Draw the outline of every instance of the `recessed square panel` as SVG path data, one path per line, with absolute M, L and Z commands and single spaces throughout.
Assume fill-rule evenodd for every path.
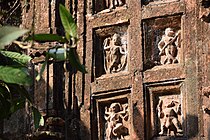
M 183 137 L 184 133 L 184 106 L 182 94 L 180 87 L 181 83 L 171 83 L 171 84 L 152 86 L 147 88 L 146 102 L 147 110 L 147 117 L 148 115 L 147 121 L 148 125 L 147 130 L 147 137 L 150 139 L 155 139 L 164 138 L 169 139 L 172 137 Z
M 129 140 L 130 136 L 130 115 L 129 98 L 129 94 L 130 90 L 126 91 L 109 93 L 109 95 L 101 95 L 97 96 L 97 95 L 93 97 L 94 101 L 94 111 L 93 109 L 94 114 L 93 121 L 94 125 L 93 127 L 98 130 L 96 135 L 96 131 L 94 131 L 95 139 L 104 140 L 109 140 L 107 139 L 113 140 L 118 139 Z
M 158 65 L 179 64 L 182 62 L 181 57 L 182 52 L 181 39 L 181 16 L 170 16 L 168 17 L 158 18 L 145 20 L 143 23 L 143 38 L 144 48 L 143 46 L 144 52 L 144 69 L 146 70 Z
M 106 12 L 110 12 L 116 9 L 117 9 L 121 8 L 126 7 L 126 0 L 94 0 L 94 13 L 103 12 L 101 13 Z
M 94 60 L 93 64 L 94 68 L 93 71 L 96 79 L 97 78 L 106 74 L 111 74 L 123 72 L 128 70 L 128 64 L 127 60 L 128 54 L 128 48 L 127 29 L 127 25 L 122 25 L 118 26 L 113 26 L 96 29 L 94 35 Z

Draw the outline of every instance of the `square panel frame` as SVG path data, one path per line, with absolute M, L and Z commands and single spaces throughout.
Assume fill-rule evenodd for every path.
M 185 98 L 184 98 L 186 94 L 184 89 L 184 82 L 181 78 L 180 80 L 173 81 L 169 81 L 157 83 L 154 83 L 144 84 L 145 100 L 145 120 L 146 138 L 148 139 L 152 139 L 156 140 L 163 139 L 185 139 L 186 135 L 186 122 L 187 124 L 186 115 L 186 103 Z M 171 95 L 179 95 L 180 97 L 181 106 L 182 114 L 181 116 L 182 122 L 181 126 L 182 124 L 183 135 L 177 136 L 160 136 L 158 133 L 158 129 L 157 129 L 159 126 L 157 116 L 156 107 L 158 103 L 157 100 L 158 97 L 163 96 L 168 96 Z
M 111 103 L 118 102 L 122 104 L 123 104 L 127 103 L 129 112 L 127 124 L 129 125 L 128 128 L 128 135 L 125 137 L 129 137 L 131 130 L 131 109 L 130 105 L 131 101 L 130 97 L 131 89 L 122 89 L 120 90 L 107 92 L 105 93 L 96 93 L 92 95 L 92 106 L 93 104 L 92 111 L 93 115 L 92 116 L 92 127 L 93 139 L 105 140 L 104 139 L 104 134 L 105 128 L 104 130 L 105 125 L 104 115 L 104 107 L 106 106 L 110 106 Z

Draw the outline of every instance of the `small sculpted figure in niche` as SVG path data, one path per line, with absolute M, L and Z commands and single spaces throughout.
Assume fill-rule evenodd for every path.
M 121 40 L 121 36 L 119 34 L 115 33 L 112 37 L 109 37 L 105 39 L 103 44 L 104 54 L 104 67 L 105 71 L 107 74 L 119 72 L 124 70 L 127 64 L 127 44 L 122 42 Z
M 109 0 L 109 9 L 114 9 L 116 7 L 124 5 L 123 4 L 122 0 Z
M 180 29 L 177 33 L 171 28 L 166 28 L 165 30 L 165 34 L 163 35 L 161 40 L 158 44 L 158 48 L 160 52 L 159 54 L 161 57 L 160 63 L 163 64 L 169 64 L 178 63 L 178 61 L 177 56 L 179 52 L 178 51 L 178 47 L 180 47 L 180 41 L 181 43 L 180 39 L 181 39 L 180 37 L 181 33 Z
M 103 3 L 104 6 L 103 7 L 104 10 L 101 11 L 101 13 L 107 12 L 111 12 L 114 8 L 115 9 L 119 7 L 125 6 L 126 8 L 125 0 L 104 0 Z
M 105 107 L 105 113 L 104 117 L 106 121 L 105 128 L 105 139 L 107 140 L 118 139 L 116 140 L 124 139 L 124 136 L 128 135 L 128 128 L 125 127 L 124 122 L 127 121 L 128 121 L 128 105 L 126 104 L 122 105 L 119 103 L 112 103 L 109 108 Z
M 181 104 L 175 101 L 170 101 L 172 102 L 164 106 L 163 104 L 163 100 L 160 100 L 157 107 L 159 120 L 160 120 L 160 130 L 159 135 L 171 135 L 172 130 L 173 131 L 175 136 L 178 134 L 181 134 L 183 131 L 181 127 L 181 124 L 179 120 L 178 119 L 179 115 L 181 115 Z

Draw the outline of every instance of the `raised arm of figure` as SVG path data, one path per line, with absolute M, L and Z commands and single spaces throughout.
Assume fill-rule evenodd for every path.
M 110 38 L 106 38 L 103 43 L 103 46 L 104 50 L 110 49 L 110 44 L 109 46 L 110 42 Z
M 127 53 L 127 51 L 126 46 L 120 46 L 119 49 L 121 54 L 126 55 Z

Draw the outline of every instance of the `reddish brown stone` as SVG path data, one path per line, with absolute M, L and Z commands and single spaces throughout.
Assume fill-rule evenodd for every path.
M 34 92 L 36 102 L 39 107 L 47 112 L 46 95 L 47 89 L 50 98 L 49 109 L 55 109 L 55 115 L 64 116 L 66 125 L 66 132 L 71 132 L 65 135 L 70 139 L 113 139 L 117 137 L 120 139 L 133 139 L 137 140 L 150 139 L 209 139 L 210 109 L 209 98 L 210 63 L 209 51 L 210 45 L 209 11 L 208 0 L 194 1 L 196 0 L 146 0 L 142 1 L 130 0 L 122 0 L 122 4 L 117 0 L 113 7 L 110 7 L 111 0 L 103 1 L 99 0 L 75 1 L 66 1 L 70 10 L 75 18 L 78 26 L 78 34 L 79 40 L 77 49 L 81 62 L 85 64 L 88 74 L 83 74 L 67 68 L 67 71 L 61 70 L 62 64 L 51 64 L 49 74 L 46 70 L 43 79 L 39 83 L 35 83 Z M 30 0 L 30 9 L 23 12 L 23 26 L 29 28 L 34 25 L 35 33 L 45 33 L 60 31 L 60 22 L 56 17 L 58 9 L 57 3 L 51 2 L 51 10 L 47 9 L 50 7 L 48 1 L 35 0 L 35 4 Z M 160 58 L 158 45 L 164 37 L 164 32 L 166 28 L 173 28 L 176 34 L 180 30 L 181 41 L 179 39 L 180 47 L 178 50 L 178 63 L 169 64 L 161 63 Z M 127 52 L 126 57 L 126 69 L 120 70 L 125 54 L 122 50 L 124 33 L 127 35 L 126 42 Z M 111 42 L 115 34 L 121 35 L 121 42 L 105 45 L 106 40 Z M 110 52 L 110 61 L 114 68 L 111 67 L 110 73 L 105 70 L 107 59 Z M 114 113 L 111 111 L 112 105 L 120 104 L 124 110 L 119 110 Z M 168 114 L 168 111 L 175 114 L 169 116 L 170 120 L 159 114 L 163 113 Z M 120 121 L 114 119 L 110 121 L 106 116 L 112 118 L 115 114 Z M 128 120 L 123 119 L 126 113 L 120 111 L 127 111 L 129 115 Z M 113 133 L 114 129 L 107 127 L 112 126 L 120 131 Z M 175 109 L 181 106 L 181 113 Z M 41 64 L 36 64 L 37 69 L 40 69 Z M 175 127 L 176 123 L 181 123 L 179 127 Z M 172 107 L 173 102 L 179 104 Z M 161 106 L 161 100 L 165 103 Z M 112 121 L 115 125 L 110 125 Z M 129 130 L 126 134 L 124 130 Z M 47 73 L 49 76 L 47 81 Z M 64 105 L 61 103 L 65 101 Z M 174 46 L 174 44 L 168 44 Z

